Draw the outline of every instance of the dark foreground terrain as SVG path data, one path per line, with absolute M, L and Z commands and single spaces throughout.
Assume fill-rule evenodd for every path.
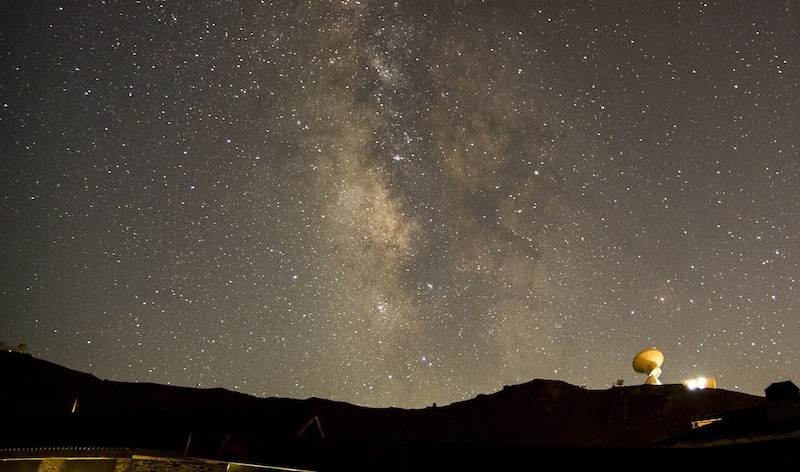
M 720 389 L 688 390 L 682 385 L 612 387 L 607 390 L 588 390 L 559 381 L 535 380 L 450 405 L 420 409 L 369 408 L 321 399 L 259 398 L 221 389 L 201 389 L 102 380 L 22 353 L 0 351 L 0 403 L 5 426 L 0 430 L 0 457 L 38 451 L 118 449 L 160 451 L 177 456 L 316 470 L 537 470 L 559 466 L 671 468 L 680 467 L 727 467 L 800 471 L 800 396 L 793 382 L 778 382 L 765 389 L 765 398 Z

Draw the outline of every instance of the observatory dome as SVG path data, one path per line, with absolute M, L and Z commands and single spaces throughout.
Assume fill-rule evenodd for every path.
M 654 347 L 639 352 L 634 358 L 632 364 L 634 370 L 639 373 L 647 374 L 648 377 L 645 383 L 653 385 L 660 385 L 661 383 L 658 378 L 661 373 L 661 366 L 664 361 L 664 356 L 662 352 Z

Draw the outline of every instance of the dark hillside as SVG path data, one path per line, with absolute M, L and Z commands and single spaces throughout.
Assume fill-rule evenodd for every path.
M 693 420 L 730 415 L 765 419 L 766 398 L 718 389 L 689 391 L 682 385 L 645 385 L 589 390 L 560 381 L 538 380 L 506 387 L 497 392 L 448 405 L 420 409 L 370 408 L 322 399 L 259 398 L 230 391 L 108 381 L 65 368 L 25 354 L 0 352 L 0 370 L 3 382 L 0 399 L 6 423 L 15 426 L 0 431 L 0 448 L 59 447 L 122 447 L 180 451 L 195 457 L 245 459 L 317 468 L 343 461 L 341 467 L 352 468 L 352 461 L 402 456 L 406 460 L 418 459 L 424 451 L 455 455 L 469 463 L 474 454 L 507 454 L 508 461 L 532 454 L 578 460 L 584 454 L 613 457 L 615 453 L 646 456 L 649 449 L 669 438 L 691 433 Z M 672 448 L 673 454 L 686 455 L 688 450 Z M 439 457 L 452 463 L 455 457 Z

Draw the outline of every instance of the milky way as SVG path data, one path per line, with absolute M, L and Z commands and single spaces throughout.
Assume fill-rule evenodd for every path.
M 236 390 L 257 396 L 322 397 L 371 406 L 421 407 L 458 401 L 534 379 L 556 379 L 593 389 L 645 382 L 630 364 L 637 351 L 655 346 L 665 354 L 662 383 L 703 375 L 716 377 L 718 387 L 758 395 L 774 381 L 800 380 L 800 69 L 800 2 L 784 2 L 332 2 L 54 2 L 6 1 L 2 26 L 2 162 L 0 166 L 0 341 L 26 344 L 31 354 L 105 379 Z

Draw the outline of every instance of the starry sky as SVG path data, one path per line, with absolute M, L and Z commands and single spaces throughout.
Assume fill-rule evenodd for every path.
M 635 353 L 654 346 L 664 352 L 662 383 L 703 375 L 716 377 L 718 387 L 760 396 L 771 383 L 800 377 L 800 1 L 600 1 L 29 1 L 3 2 L 0 75 L 0 342 L 27 345 L 30 354 L 103 379 L 234 390 L 262 397 L 327 398 L 366 406 L 415 408 L 464 400 L 535 379 L 554 379 L 596 390 L 645 382 L 630 366 Z

